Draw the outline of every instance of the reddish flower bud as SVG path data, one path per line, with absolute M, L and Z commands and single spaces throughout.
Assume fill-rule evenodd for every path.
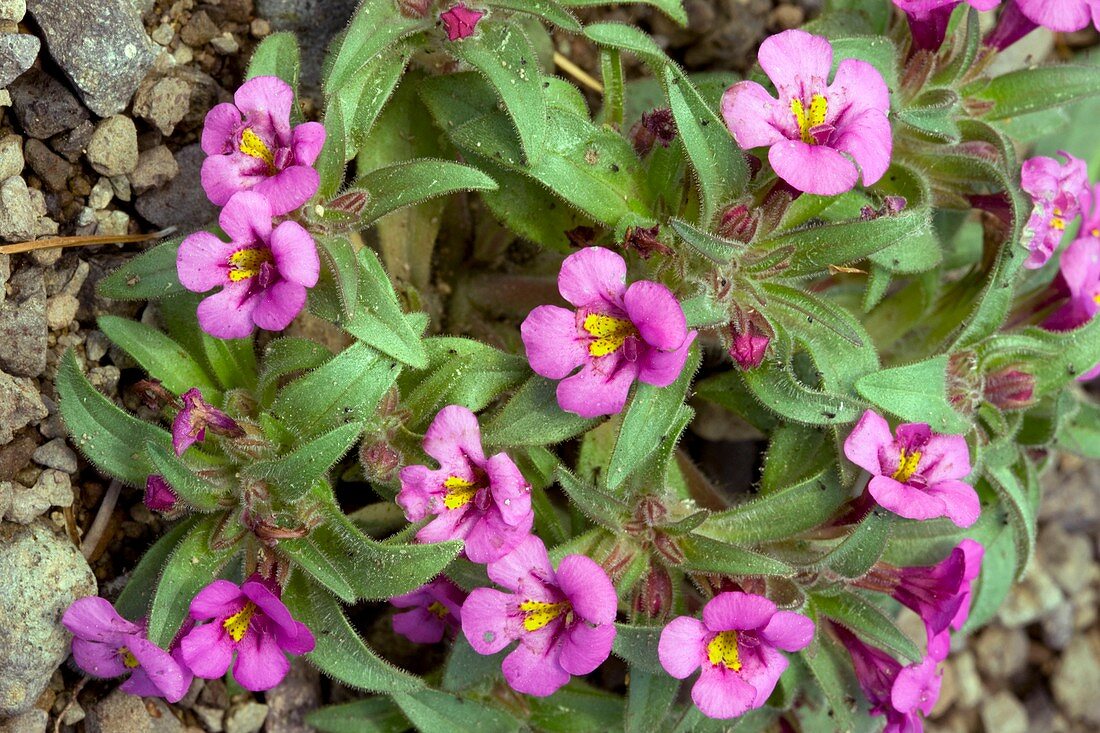
M 1007 368 L 993 374 L 987 375 L 983 391 L 985 399 L 998 408 L 1004 410 L 1023 409 L 1033 404 L 1034 400 L 1035 379 L 1034 375 L 1012 368 Z
M 406 17 L 413 18 L 425 18 L 428 14 L 433 0 L 398 0 L 398 8 L 400 13 Z
M 654 549 L 670 564 L 678 565 L 683 563 L 685 559 L 685 555 L 674 539 L 661 532 L 654 533 L 653 543 Z
M 143 502 L 150 510 L 162 512 L 169 512 L 177 505 L 178 497 L 164 478 L 159 475 L 150 475 L 147 480 Z
M 365 474 L 369 481 L 384 483 L 392 482 L 396 477 L 396 473 L 402 462 L 402 457 L 394 448 L 385 442 L 364 443 L 360 447 L 359 458 Z
M 947 391 L 948 399 L 952 406 L 965 414 L 973 414 L 980 404 L 982 397 L 982 379 L 978 371 L 976 353 L 969 351 L 953 353 L 949 357 L 947 372 Z
M 324 207 L 328 210 L 334 211 L 353 216 L 358 216 L 365 207 L 368 201 L 369 197 L 366 191 L 358 190 L 352 190 L 339 195 L 328 202 Z
M 485 16 L 485 11 L 469 9 L 464 3 L 460 2 L 440 15 L 449 41 L 456 41 L 466 38 L 474 34 L 477 25 L 481 18 Z
M 760 219 L 760 212 L 756 210 L 751 210 L 744 204 L 738 204 L 726 210 L 722 215 L 717 232 L 722 237 L 745 243 L 750 242 L 755 235 Z
M 756 311 L 738 309 L 735 319 L 729 326 L 731 342 L 729 350 L 730 355 L 742 370 L 749 370 L 760 366 L 764 359 L 772 337 L 772 331 L 766 320 Z
M 672 610 L 673 593 L 672 580 L 667 569 L 660 565 L 653 565 L 642 578 L 634 592 L 632 603 L 633 610 L 636 615 L 652 619 L 662 619 Z

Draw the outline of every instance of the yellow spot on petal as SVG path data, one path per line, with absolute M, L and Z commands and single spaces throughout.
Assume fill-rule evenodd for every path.
M 825 122 L 828 106 L 827 100 L 822 94 L 814 94 L 811 99 L 809 113 L 807 114 L 802 100 L 797 98 L 791 99 L 791 111 L 799 128 L 802 141 L 811 145 L 817 144 L 811 131 Z
M 707 651 L 708 661 L 714 666 L 722 665 L 734 671 L 739 671 L 742 665 L 739 658 L 738 637 L 737 631 L 727 630 L 718 633 L 707 645 Z
M 249 628 L 251 620 L 256 611 L 256 607 L 254 603 L 249 600 L 240 611 L 227 618 L 223 623 L 223 627 L 234 642 L 240 642 Z
M 447 618 L 447 614 L 450 613 L 444 605 L 438 601 L 432 601 L 432 605 L 428 606 L 428 610 L 430 611 L 440 618 Z
M 626 339 L 637 334 L 637 330 L 629 320 L 621 319 L 599 314 L 589 314 L 583 324 L 583 329 L 595 338 L 589 344 L 589 354 L 598 357 L 604 356 L 614 352 L 622 346 Z
M 265 162 L 270 172 L 274 172 L 275 166 L 274 155 L 261 138 L 250 128 L 246 128 L 242 133 L 239 149 L 243 154 Z
M 263 248 L 240 249 L 229 257 L 230 268 L 228 274 L 231 281 L 238 282 L 258 275 L 263 264 L 269 264 L 274 261 L 270 250 Z
M 127 647 L 123 646 L 123 647 L 118 648 L 117 652 L 122 659 L 124 666 L 130 669 L 134 669 L 140 666 L 139 662 Z
M 553 603 L 531 600 L 527 600 L 520 604 L 519 609 L 524 612 L 524 629 L 530 632 L 537 631 L 562 615 L 572 610 L 569 601 Z
M 897 469 L 892 476 L 893 479 L 901 483 L 906 483 L 917 470 L 922 455 L 920 451 L 914 451 L 907 453 L 905 449 L 901 449 L 899 456 L 899 463 Z
M 456 509 L 465 505 L 472 501 L 478 490 L 478 488 L 475 483 L 456 476 L 450 476 L 444 482 L 444 486 L 447 490 L 444 500 L 444 504 L 447 509 Z

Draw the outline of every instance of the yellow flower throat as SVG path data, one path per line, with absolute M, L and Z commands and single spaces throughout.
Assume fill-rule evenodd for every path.
M 739 658 L 738 637 L 737 630 L 726 630 L 718 633 L 707 645 L 707 656 L 711 665 L 716 666 L 720 664 L 734 671 L 740 671 L 742 665 Z
M 125 667 L 129 669 L 134 669 L 139 667 L 140 663 L 127 647 L 123 646 L 118 649 L 117 651 L 123 662 Z
M 225 619 L 222 626 L 234 642 L 240 642 L 249 628 L 253 616 L 257 609 L 256 605 L 249 600 L 240 611 Z
M 592 313 L 586 317 L 583 324 L 583 329 L 594 338 L 589 344 L 588 348 L 591 356 L 601 357 L 617 351 L 624 344 L 627 338 L 637 335 L 637 330 L 629 320 L 621 319 L 605 315 Z
M 270 250 L 266 248 L 261 247 L 238 250 L 229 257 L 230 268 L 227 275 L 231 281 L 236 282 L 254 277 L 260 273 L 262 265 L 273 263 L 273 257 Z
M 239 148 L 242 153 L 248 156 L 265 162 L 271 174 L 275 171 L 275 161 L 273 153 L 259 136 L 250 128 L 246 128 L 242 133 Z
M 571 604 L 567 601 L 553 603 L 531 600 L 527 600 L 520 604 L 519 609 L 524 612 L 524 627 L 526 631 L 532 632 L 541 629 L 562 615 L 571 613 L 572 609 Z
M 811 99 L 808 115 L 801 99 L 795 98 L 791 100 L 790 107 L 799 128 L 801 138 L 804 143 L 811 145 L 818 144 L 812 133 L 813 129 L 824 124 L 828 107 L 827 99 L 822 94 L 814 94 Z
M 920 451 L 914 451 L 908 452 L 904 448 L 900 449 L 898 467 L 892 476 L 893 479 L 901 483 L 906 483 L 911 478 L 918 468 L 922 455 Z
M 444 506 L 448 509 L 456 509 L 466 505 L 473 499 L 480 487 L 475 483 L 457 476 L 450 476 L 444 482 L 443 486 L 447 491 L 444 497 Z

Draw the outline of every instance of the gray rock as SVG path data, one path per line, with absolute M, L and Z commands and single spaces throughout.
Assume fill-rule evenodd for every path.
M 40 465 L 70 474 L 76 473 L 78 465 L 77 456 L 63 438 L 57 438 L 42 445 L 33 453 L 33 460 Z
M 11 298 L 0 305 L 0 368 L 12 375 L 26 377 L 38 377 L 44 370 L 46 365 L 48 333 L 46 315 L 46 296 L 40 280 L 36 285 L 20 292 L 18 300 Z
M 150 189 L 162 186 L 176 176 L 179 172 L 179 168 L 174 157 L 169 149 L 165 145 L 160 145 L 140 153 L 138 165 L 129 177 L 130 183 L 136 193 L 140 194 Z
M 998 617 L 1005 626 L 1013 628 L 1020 628 L 1041 619 L 1066 600 L 1063 592 L 1040 562 L 1036 559 L 1025 577 L 1008 597 L 998 613 Z
M 24 34 L 5 34 L 0 36 L 0 87 L 5 87 L 30 68 L 37 56 L 40 48 L 40 42 L 36 36 Z
M 11 242 L 25 241 L 34 238 L 37 215 L 26 184 L 22 177 L 14 176 L 0 184 L 0 240 Z
M 971 646 L 975 649 L 978 667 L 986 679 L 993 680 L 1010 678 L 1024 669 L 1027 663 L 1028 638 L 1023 629 L 1008 629 L 998 626 L 991 626 L 984 630 Z
M 1063 655 L 1051 681 L 1051 685 L 1054 696 L 1068 717 L 1096 726 L 1100 726 L 1100 695 L 1096 695 L 1100 687 L 1100 632 L 1095 631 L 1087 636 L 1076 637 L 1069 645 Z
M 23 142 L 20 136 L 12 134 L 0 139 L 0 181 L 4 181 L 14 176 L 20 175 L 24 167 Z
M 108 177 L 101 177 L 93 187 L 87 199 L 88 206 L 95 210 L 104 210 L 114 197 L 113 188 Z
M 46 711 L 35 708 L 22 714 L 0 722 L 0 733 L 43 733 L 47 730 L 48 716 Z
M 316 91 L 320 82 L 320 71 L 325 51 L 333 37 L 345 28 L 357 4 L 357 0 L 256 0 L 256 15 L 268 20 L 276 31 L 290 31 L 296 34 L 301 45 L 303 58 L 301 83 L 309 91 Z
M 42 29 L 51 55 L 76 87 L 88 108 L 101 117 L 116 114 L 125 108 L 156 57 L 156 48 L 145 32 L 140 13 L 131 0 L 98 0 L 94 3 L 74 3 L 70 0 L 29 0 L 27 7 Z
M 62 293 L 48 299 L 46 309 L 47 327 L 52 331 L 62 330 L 70 326 L 74 321 L 80 305 L 79 300 L 73 295 L 66 293 Z
M 114 115 L 99 122 L 88 143 L 86 156 L 89 162 L 96 171 L 107 176 L 116 176 L 130 173 L 137 167 L 139 155 L 136 128 L 132 119 L 123 115 Z
M 76 163 L 85 154 L 88 144 L 95 129 L 95 125 L 90 120 L 84 120 L 70 131 L 52 140 L 53 149 L 72 163 Z
M 194 48 L 198 48 L 209 42 L 221 32 L 217 25 L 203 9 L 192 14 L 188 22 L 180 31 L 180 38 L 186 44 Z
M 1022 704 L 1008 691 L 1002 691 L 986 699 L 981 708 L 981 717 L 986 731 L 1000 733 L 1029 733 L 1027 711 Z
M 74 173 L 73 165 L 63 158 L 52 151 L 41 140 L 30 138 L 25 142 L 24 155 L 26 162 L 31 168 L 42 180 L 51 191 L 60 192 L 67 190 L 69 177 Z
M 1054 579 L 1068 595 L 1073 595 L 1087 586 L 1095 579 L 1098 573 L 1097 568 L 1093 563 L 1092 545 L 1088 537 L 1082 534 L 1067 533 L 1060 525 L 1053 523 L 1045 526 L 1041 531 L 1037 545 L 1038 553 L 1044 567 L 1048 569 Z
M 70 635 L 60 623 L 61 614 L 75 599 L 96 593 L 96 580 L 83 556 L 67 537 L 55 533 L 46 522 L 40 521 L 27 526 L 0 524 L 0 576 L 5 580 L 0 585 L 0 618 L 5 619 L 0 631 L 0 716 L 18 714 L 29 710 L 46 687 L 54 671 L 68 654 Z
M 15 432 L 29 424 L 47 417 L 48 411 L 43 403 L 33 382 L 29 379 L 14 377 L 0 371 L 0 446 L 12 440 Z
M 54 469 L 48 469 L 40 473 L 33 486 L 26 487 L 16 482 L 11 483 L 11 496 L 10 505 L 6 510 L 3 518 L 21 524 L 29 524 L 55 506 L 65 507 L 71 506 L 74 498 L 68 474 Z
M 18 23 L 22 20 L 26 13 L 26 0 L 0 0 L 0 20 Z
M 196 715 L 203 727 L 210 733 L 222 733 L 224 730 L 224 723 L 225 711 L 221 708 L 200 704 L 196 704 L 191 707 L 192 712 Z
M 263 725 L 268 713 L 268 706 L 254 701 L 248 701 L 231 709 L 227 714 L 224 723 L 225 733 L 257 733 Z
M 33 68 L 11 83 L 8 90 L 12 99 L 12 108 L 21 127 L 31 137 L 44 139 L 74 128 L 89 117 L 87 111 L 64 84 L 37 68 Z
M 153 729 L 152 719 L 141 697 L 130 695 L 116 689 L 88 711 L 85 721 L 85 728 L 88 733 L 152 733 Z
M 157 227 L 177 226 L 184 234 L 202 227 L 216 218 L 218 210 L 207 198 L 200 182 L 200 169 L 205 156 L 198 144 L 193 144 L 179 150 L 175 156 L 179 171 L 178 175 L 162 187 L 150 190 L 136 200 L 135 206 L 141 216 Z
M 155 79 L 147 79 L 141 86 L 135 96 L 133 109 L 134 113 L 153 124 L 165 136 L 171 135 L 177 125 L 189 112 L 192 86 L 186 79 L 175 76 L 166 76 Z
M 292 658 L 289 673 L 282 683 L 264 694 L 269 710 L 264 729 L 268 733 L 309 733 L 314 729 L 305 723 L 305 716 L 320 705 L 320 674 L 317 669 L 300 657 Z

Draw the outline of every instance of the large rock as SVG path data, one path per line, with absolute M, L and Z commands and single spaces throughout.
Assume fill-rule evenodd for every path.
M 14 433 L 30 423 L 45 419 L 48 415 L 48 411 L 41 399 L 35 384 L 29 379 L 16 378 L 0 371 L 0 445 L 6 444 L 13 440 Z
M 0 368 L 13 376 L 37 377 L 44 371 L 47 359 L 48 333 L 46 313 L 46 296 L 41 280 L 31 283 L 24 282 L 22 288 L 0 305 Z
M 12 108 L 21 127 L 30 137 L 45 139 L 76 127 L 88 118 L 88 113 L 66 86 L 38 68 L 33 68 L 12 82 L 8 90 L 12 100 Z
M 216 218 L 218 210 L 207 198 L 200 181 L 200 171 L 205 155 L 197 143 L 183 148 L 176 153 L 178 174 L 164 185 L 148 191 L 136 199 L 135 205 L 140 215 L 157 227 L 178 226 L 183 234 L 202 227 Z
M 27 526 L 0 524 L 0 575 L 4 580 L 0 585 L 0 660 L 0 716 L 16 715 L 29 710 L 46 687 L 53 673 L 69 653 L 70 634 L 60 623 L 62 613 L 77 598 L 95 594 L 97 589 L 95 579 L 84 557 L 67 537 L 55 533 L 47 523 L 40 521 Z
M 156 47 L 146 33 L 138 10 L 132 0 L 97 0 L 93 2 L 74 2 L 70 0 L 28 0 L 28 9 L 42 29 L 51 55 L 76 87 L 88 108 L 101 117 L 113 115 L 123 110 L 156 58 Z
M 5 34 L 0 36 L 0 88 L 5 87 L 30 68 L 37 56 L 40 46 L 40 42 L 37 37 L 25 34 Z

